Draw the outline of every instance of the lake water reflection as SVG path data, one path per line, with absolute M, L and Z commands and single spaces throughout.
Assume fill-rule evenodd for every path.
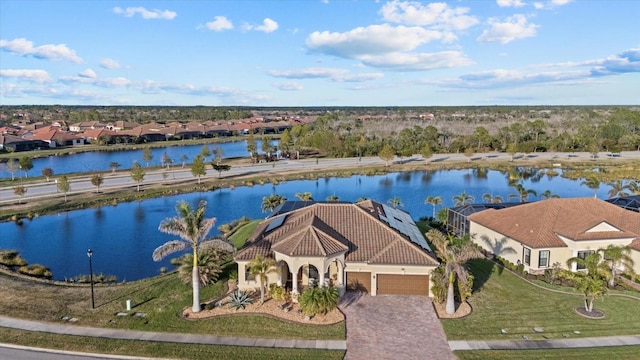
M 127 150 L 106 152 L 88 152 L 33 159 L 33 169 L 29 171 L 29 176 L 41 176 L 42 170 L 47 167 L 53 169 L 55 175 L 85 172 L 110 171 L 110 163 L 115 162 L 120 164 L 119 170 L 130 169 L 135 161 L 146 167 L 141 148 Z M 191 145 L 181 146 L 173 142 L 168 142 L 166 147 L 151 149 L 152 159 L 149 163 L 150 166 L 161 166 L 163 155 L 166 152 L 176 166 L 182 163 L 181 157 L 186 156 L 186 164 L 191 164 L 194 158 L 201 152 L 203 145 Z M 214 144 L 208 144 L 210 149 L 217 147 L 222 148 L 224 158 L 248 157 L 247 141 L 239 141 Z M 4 164 L 0 164 L 0 178 L 11 178 L 11 174 Z M 15 172 L 15 177 L 25 176 L 20 172 Z M 278 140 L 272 140 L 272 145 L 277 146 Z M 258 140 L 256 148 L 260 150 L 261 144 Z M 212 161 L 213 153 L 205 160 Z M 16 153 L 16 159 L 21 157 L 20 153 Z
M 477 202 L 482 202 L 482 194 L 500 195 L 506 202 L 509 195 L 516 192 L 509 186 L 505 174 L 497 171 L 457 170 L 445 171 L 393 173 L 374 176 L 354 176 L 347 178 L 326 178 L 285 182 L 278 185 L 269 184 L 174 196 L 71 212 L 25 220 L 22 226 L 11 223 L 0 223 L 0 248 L 16 249 L 32 264 L 38 263 L 47 266 L 52 270 L 55 280 L 88 273 L 87 248 L 94 250 L 93 261 L 94 272 L 115 275 L 119 281 L 129 281 L 157 275 L 162 266 L 173 269 L 168 259 L 161 262 L 152 262 L 151 255 L 154 249 L 161 244 L 175 237 L 157 231 L 160 221 L 175 214 L 176 201 L 184 200 L 194 204 L 202 198 L 208 202 L 207 217 L 217 217 L 216 227 L 244 216 L 254 219 L 266 217 L 261 211 L 262 197 L 276 193 L 294 201 L 296 193 L 311 192 L 315 200 L 323 200 L 332 195 L 337 195 L 341 200 L 352 201 L 365 196 L 383 203 L 397 196 L 401 198 L 404 210 L 410 212 L 414 219 L 433 214 L 431 205 L 424 205 L 426 196 L 441 196 L 445 206 L 453 206 L 452 197 L 464 191 L 474 196 Z M 593 196 L 593 191 L 577 182 L 559 177 L 536 176 L 521 182 L 526 189 L 533 189 L 539 194 L 547 190 L 562 197 L 578 197 Z M 601 198 L 606 198 L 608 187 L 604 184 L 597 195 Z

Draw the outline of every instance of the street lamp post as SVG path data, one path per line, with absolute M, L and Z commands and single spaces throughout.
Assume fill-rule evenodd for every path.
M 89 261 L 90 278 L 91 296 L 91 303 L 92 309 L 95 309 L 94 293 L 93 278 L 92 259 L 93 251 L 90 249 L 88 249 L 87 254 Z

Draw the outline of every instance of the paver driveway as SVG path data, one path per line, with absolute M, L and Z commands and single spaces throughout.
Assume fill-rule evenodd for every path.
M 430 298 L 419 296 L 377 296 L 373 297 L 362 293 L 348 293 L 341 299 L 340 308 L 346 316 L 347 338 L 347 351 L 345 359 L 350 360 L 375 360 L 392 359 L 396 360 L 413 359 L 434 359 L 439 360 L 456 359 L 450 349 L 441 324 L 435 312 Z

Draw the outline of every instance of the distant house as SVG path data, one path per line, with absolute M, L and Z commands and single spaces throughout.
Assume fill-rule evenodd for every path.
M 31 131 L 30 134 L 23 137 L 26 140 L 39 140 L 47 143 L 49 148 L 54 148 L 62 146 L 80 146 L 84 145 L 84 139 L 80 136 L 65 131 L 58 127 L 51 126 L 48 126 Z
M 108 128 L 107 127 L 107 125 L 102 123 L 98 121 L 83 121 L 85 122 L 80 122 L 69 125 L 69 131 L 76 132 L 83 132 L 87 130 L 102 129 Z
M 373 295 L 396 294 L 430 296 L 431 292 L 430 274 L 439 264 L 422 234 L 408 213 L 370 200 L 354 204 L 339 202 L 288 201 L 275 210 L 272 216 L 261 222 L 242 249 L 234 257 L 238 265 L 238 285 L 242 290 L 258 287 L 259 283 L 247 270 L 248 263 L 258 255 L 276 260 L 278 272 L 269 274 L 269 283 L 277 283 L 296 293 L 313 284 L 332 284 L 342 291 L 365 291 Z
M 489 209 L 469 215 L 469 230 L 472 235 L 473 241 L 489 252 L 502 257 L 515 264 L 523 264 L 527 272 L 540 273 L 558 261 L 563 268 L 567 268 L 567 260 L 573 257 L 585 258 L 588 254 L 611 245 L 632 247 L 631 256 L 634 260 L 636 273 L 640 273 L 640 213 L 627 210 L 605 201 L 590 197 L 588 198 L 556 198 L 500 209 Z M 575 263 L 570 270 L 577 270 Z
M 14 152 L 27 151 L 49 147 L 48 143 L 38 140 L 26 140 L 22 137 L 5 133 L 6 134 L 0 134 L 0 150 L 6 150 Z

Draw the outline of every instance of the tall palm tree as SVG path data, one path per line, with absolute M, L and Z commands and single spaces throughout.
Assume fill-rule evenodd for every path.
M 520 202 L 523 203 L 527 201 L 529 196 L 530 195 L 537 196 L 537 194 L 535 190 L 531 189 L 525 189 L 523 185 L 518 183 L 513 186 L 516 190 L 519 193 L 515 194 L 511 194 L 507 197 L 510 198 L 519 198 Z
M 192 278 L 193 297 L 192 312 L 199 312 L 201 309 L 199 296 L 200 294 L 200 276 L 198 268 L 199 250 L 205 248 L 215 248 L 231 252 L 235 252 L 235 247 L 231 244 L 223 240 L 217 239 L 213 239 L 205 240 L 210 231 L 215 223 L 215 218 L 205 218 L 206 207 L 207 203 L 203 200 L 198 205 L 197 209 L 192 209 L 190 205 L 185 201 L 179 201 L 176 206 L 178 216 L 164 219 L 159 226 L 159 231 L 177 236 L 181 239 L 169 241 L 155 249 L 153 253 L 153 261 L 160 261 L 168 255 L 184 250 L 190 247 L 193 253 Z
M 394 196 L 394 198 L 390 199 L 387 201 L 394 209 L 400 207 L 404 206 L 404 205 L 400 197 L 398 196 Z
M 608 193 L 609 198 L 620 197 L 624 197 L 629 195 L 630 194 L 625 191 L 627 189 L 622 180 L 615 180 L 606 184 L 608 184 L 611 188 Z
M 617 269 L 622 268 L 627 272 L 633 274 L 634 272 L 634 260 L 630 257 L 631 249 L 629 246 L 616 246 L 611 244 L 605 248 L 597 250 L 602 254 L 603 261 L 607 264 L 611 271 L 608 285 L 611 287 L 615 287 L 615 278 Z
M 334 194 L 333 195 L 329 195 L 326 199 L 326 201 L 331 202 L 338 202 L 340 201 L 340 197 Z
M 304 193 L 297 193 L 294 195 L 300 199 L 300 200 L 305 201 L 313 201 L 312 193 L 310 192 L 306 192 Z
M 453 196 L 452 200 L 456 202 L 454 206 L 460 206 L 467 205 L 474 201 L 475 199 L 472 195 L 468 194 L 464 191 L 459 195 Z
M 597 197 L 597 192 L 599 188 L 601 183 L 599 179 L 596 175 L 589 175 L 579 184 L 582 186 L 586 186 L 591 189 L 594 190 L 594 197 L 598 198 Z
M 276 194 L 272 194 L 272 195 L 264 197 L 263 197 L 261 206 L 262 208 L 262 212 L 264 213 L 269 211 L 273 211 L 275 208 L 283 203 L 287 200 L 286 198 L 280 195 Z
M 269 258 L 264 258 L 261 254 L 256 254 L 255 258 L 249 262 L 249 273 L 254 276 L 258 277 L 260 281 L 261 303 L 264 303 L 264 299 L 265 289 L 268 285 L 268 274 L 278 271 L 276 267 L 276 260 Z
M 444 235 L 443 233 L 434 229 L 430 229 L 426 234 L 436 249 L 436 254 L 443 264 L 446 278 L 448 279 L 448 285 L 446 305 L 446 313 L 451 314 L 455 313 L 454 293 L 454 284 L 457 278 L 459 282 L 466 284 L 469 275 L 464 265 L 471 259 L 481 258 L 482 254 L 478 248 L 471 242 L 464 242 L 454 246 L 451 243 L 453 239 Z
M 437 205 L 439 205 L 443 203 L 443 202 L 440 196 L 428 196 L 425 200 L 425 204 L 431 204 L 433 208 L 432 218 L 435 219 L 436 215 L 436 209 Z

